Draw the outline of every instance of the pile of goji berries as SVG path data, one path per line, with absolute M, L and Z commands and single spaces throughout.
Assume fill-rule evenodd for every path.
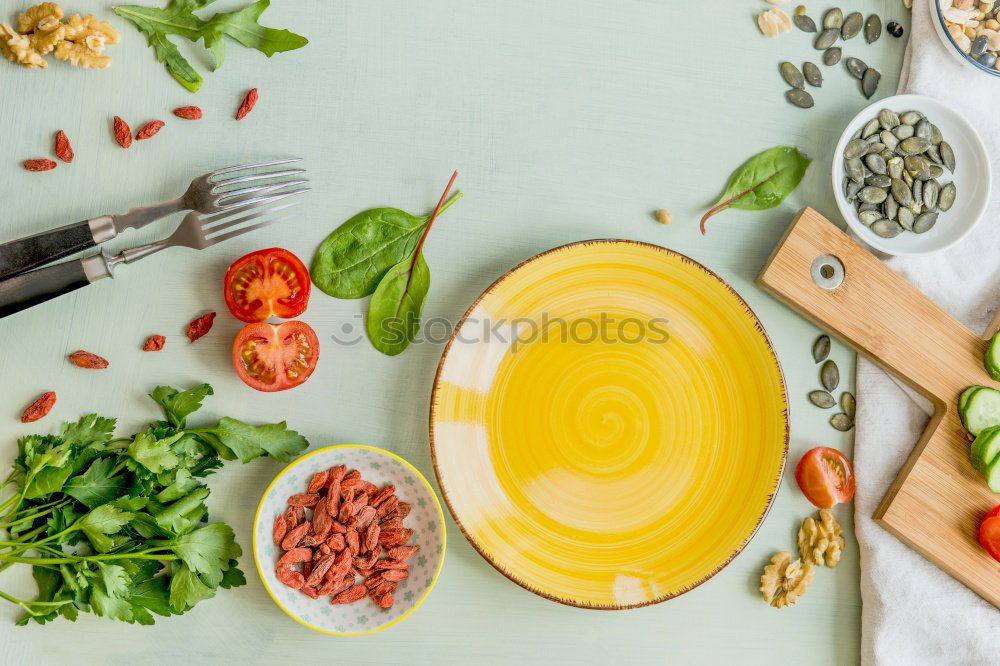
M 393 484 L 380 488 L 362 479 L 358 469 L 347 473 L 344 464 L 313 474 L 305 493 L 293 495 L 288 499 L 288 509 L 274 520 L 273 541 L 284 551 L 276 566 L 276 573 L 280 582 L 314 599 L 330 595 L 332 604 L 354 603 L 368 595 L 379 608 L 388 609 L 394 604 L 393 594 L 399 582 L 409 576 L 407 559 L 419 549 L 417 545 L 406 545 L 414 531 L 402 525 L 412 507 L 398 500 Z

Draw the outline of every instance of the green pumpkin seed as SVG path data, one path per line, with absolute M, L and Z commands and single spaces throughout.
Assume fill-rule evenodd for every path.
M 787 62 L 780 63 L 779 70 L 781 76 L 787 84 L 794 88 L 803 89 L 805 82 L 803 75 L 793 63 Z
M 865 178 L 865 185 L 886 189 L 890 188 L 892 179 L 888 175 L 875 173 Z
M 878 210 L 867 210 L 859 212 L 859 218 L 861 222 L 867 226 L 871 226 L 875 222 L 883 218 L 882 212 Z
M 926 208 L 932 211 L 937 207 L 940 193 L 940 187 L 939 182 L 932 178 L 931 180 L 926 181 L 923 187 L 923 201 Z
M 938 214 L 933 212 L 926 212 L 917 216 L 913 224 L 913 233 L 924 233 L 932 228 L 935 224 L 937 220 Z
M 896 220 L 899 208 L 899 206 L 894 197 L 889 196 L 883 204 L 883 211 L 885 218 L 892 220 Z
M 863 162 L 858 158 L 845 159 L 845 173 L 850 179 L 858 183 L 863 183 L 865 175 L 864 173 L 865 169 Z
M 844 185 L 845 197 L 850 201 L 854 200 L 862 185 L 846 177 L 844 179 Z
M 880 154 L 867 154 L 863 160 L 866 166 L 875 174 L 887 174 L 887 166 L 886 161 Z
M 813 390 L 808 395 L 809 400 L 816 406 L 822 409 L 828 409 L 832 407 L 836 404 L 836 401 L 829 392 L 822 390 Z
M 871 229 L 875 234 L 883 238 L 893 238 L 903 231 L 903 229 L 901 225 L 895 221 L 883 218 L 872 224 Z
M 839 29 L 831 29 L 824 29 L 817 37 L 814 42 L 814 48 L 818 50 L 825 50 L 833 46 L 836 41 L 840 37 L 840 33 Z
M 880 204 L 885 201 L 885 200 L 888 195 L 886 191 L 880 188 L 871 186 L 866 186 L 861 189 L 858 194 L 858 197 L 862 202 L 872 204 Z
M 839 384 L 839 370 L 835 362 L 831 360 L 826 360 L 822 365 L 820 375 L 821 383 L 826 390 L 830 392 L 834 391 Z
M 853 394 L 845 391 L 841 394 L 840 401 L 841 408 L 848 417 L 852 419 L 855 417 L 856 409 L 856 401 Z
M 920 180 L 924 180 L 930 178 L 929 161 L 921 156 L 917 155 L 909 155 L 904 158 L 904 166 L 905 170 L 913 179 Z
M 879 135 L 880 140 L 890 151 L 894 151 L 899 144 L 899 139 L 889 130 L 883 130 Z
M 908 206 L 912 201 L 912 192 L 905 182 L 897 178 L 893 178 L 890 187 L 892 196 L 899 205 L 904 206 Z
M 908 111 L 901 114 L 900 118 L 900 122 L 908 126 L 912 126 L 919 122 L 919 121 L 923 119 L 923 115 L 919 112 L 915 111 Z
M 792 104 L 800 108 L 808 109 L 814 106 L 814 101 L 811 95 L 807 92 L 801 89 L 793 88 L 785 93 L 786 99 Z
M 814 360 L 817 363 L 824 361 L 829 355 L 831 347 L 831 341 L 828 335 L 820 335 L 814 343 L 812 351 Z
M 854 426 L 853 419 L 843 413 L 839 413 L 830 418 L 830 424 L 839 431 L 846 432 L 851 430 Z
M 915 136 L 929 140 L 932 138 L 933 134 L 932 126 L 930 122 L 924 118 L 917 122 L 915 129 Z
M 890 130 L 901 124 L 898 115 L 893 111 L 889 109 L 881 109 L 878 114 L 879 123 L 882 128 L 886 130 Z
M 908 231 L 912 231 L 914 221 L 915 217 L 912 211 L 908 208 L 901 206 L 898 210 L 897 217 L 896 219 L 902 228 Z
M 873 117 L 864 127 L 862 131 L 862 138 L 868 139 L 870 137 L 878 133 L 880 128 L 878 119 Z
M 822 73 L 817 65 L 808 61 L 803 63 L 802 71 L 805 79 L 812 87 L 822 87 L 823 79 Z
M 795 13 L 793 17 L 793 22 L 801 31 L 809 33 L 814 33 L 817 31 L 817 27 L 813 19 L 811 19 L 808 15 Z
M 938 205 L 941 211 L 946 211 L 950 209 L 954 203 L 957 191 L 954 182 L 950 182 L 942 187 L 938 200 Z
M 956 166 L 956 161 L 953 149 L 951 147 L 948 143 L 942 140 L 937 146 L 941 157 L 942 162 L 946 168 L 947 167 L 950 172 L 954 173 Z
M 864 139 L 857 138 L 848 142 L 844 150 L 844 155 L 845 159 L 851 159 L 860 158 L 866 155 L 869 150 L 869 142 Z
M 918 155 L 926 152 L 931 145 L 929 140 L 925 138 L 915 136 L 902 140 L 899 145 L 908 155 Z
M 932 123 L 931 126 L 931 135 L 930 138 L 933 145 L 939 145 L 943 141 L 943 137 L 938 127 Z
M 851 75 L 859 80 L 862 80 L 865 72 L 868 68 L 867 64 L 858 58 L 854 57 L 849 57 L 845 59 L 845 66 Z
M 893 134 L 900 140 L 908 138 L 914 136 L 914 129 L 913 125 L 907 124 L 900 124 L 899 126 L 893 129 Z
M 834 7 L 826 12 L 823 17 L 822 24 L 825 29 L 835 29 L 839 31 L 843 24 L 844 18 L 843 12 L 840 8 Z
M 923 202 L 923 181 L 917 179 L 911 188 L 913 194 L 913 198 L 915 202 L 922 204 Z
M 881 77 L 880 72 L 873 68 L 868 68 L 864 74 L 862 81 L 862 91 L 866 98 L 870 99 L 876 93 Z
M 873 43 L 879 39 L 882 33 L 882 22 L 879 16 L 875 14 L 871 14 L 867 19 L 864 26 L 864 33 L 866 42 L 869 44 Z
M 845 40 L 852 39 L 860 33 L 864 24 L 864 16 L 859 12 L 852 12 L 844 19 L 841 28 L 841 37 Z
M 888 175 L 892 178 L 900 179 L 903 172 L 903 159 L 897 156 L 887 160 L 887 167 Z
M 831 47 L 824 51 L 822 58 L 824 65 L 831 66 L 835 65 L 840 61 L 842 54 L 841 48 L 837 47 Z

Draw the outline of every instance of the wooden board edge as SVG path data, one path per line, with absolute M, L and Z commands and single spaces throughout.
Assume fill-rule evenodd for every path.
M 948 408 L 944 405 L 935 405 L 936 409 L 918 441 L 900 468 L 872 516 L 877 521 L 881 524 L 884 517 L 893 501 L 906 481 L 910 473 L 928 444 L 939 432 Z M 883 371 L 887 371 L 879 366 Z M 940 563 L 935 563 L 940 567 Z
M 809 211 L 819 213 L 810 207 L 806 206 L 799 210 L 789 224 L 779 240 L 776 243 L 772 252 L 758 273 L 754 281 L 759 286 L 766 288 L 766 285 L 762 281 L 762 277 L 768 270 L 771 264 L 779 253 L 787 239 L 803 216 Z M 998 313 L 998 320 L 1000 320 L 1000 312 Z

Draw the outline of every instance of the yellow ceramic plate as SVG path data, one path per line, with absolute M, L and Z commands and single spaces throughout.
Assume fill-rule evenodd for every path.
M 525 262 L 495 282 L 469 310 L 445 350 L 435 382 L 431 408 L 431 448 L 442 492 L 460 528 L 476 549 L 503 574 L 537 594 L 563 603 L 594 608 L 629 608 L 665 600 L 693 588 L 719 571 L 745 546 L 765 516 L 781 478 L 788 438 L 786 393 L 779 365 L 760 323 L 744 301 L 718 276 L 686 257 L 657 246 L 609 239 L 562 246 Z

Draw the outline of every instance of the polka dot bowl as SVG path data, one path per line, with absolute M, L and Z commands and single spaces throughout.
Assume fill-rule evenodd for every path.
M 423 475 L 404 459 L 388 451 L 371 446 L 351 444 L 327 447 L 307 454 L 292 462 L 277 475 L 265 491 L 258 507 L 253 526 L 253 553 L 257 570 L 265 589 L 281 610 L 307 628 L 331 635 L 359 635 L 377 632 L 397 624 L 416 610 L 434 587 L 443 565 L 446 539 L 443 512 L 437 496 Z M 403 523 L 415 532 L 409 543 L 420 548 L 409 560 L 409 577 L 401 581 L 393 595 L 395 602 L 391 608 L 382 611 L 368 597 L 356 603 L 331 605 L 327 596 L 315 600 L 277 581 L 275 565 L 283 551 L 273 543 L 272 530 L 275 518 L 286 509 L 288 496 L 304 492 L 312 474 L 339 464 L 360 471 L 362 478 L 379 486 L 393 484 L 400 499 L 413 507 Z

